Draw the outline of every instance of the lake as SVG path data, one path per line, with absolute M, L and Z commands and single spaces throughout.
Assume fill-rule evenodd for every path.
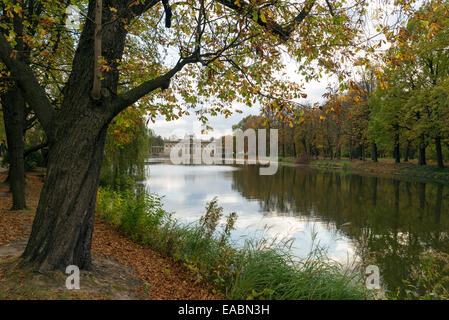
M 314 246 L 326 247 L 329 258 L 345 264 L 356 261 L 366 266 L 374 264 L 379 267 L 384 286 L 388 289 L 403 288 L 403 279 L 408 279 L 421 253 L 429 249 L 449 252 L 449 187 L 435 184 L 405 181 L 314 169 L 302 166 L 281 166 L 274 176 L 260 176 L 258 166 L 176 166 L 154 159 L 146 168 L 146 179 L 144 183 L 148 191 L 164 195 L 163 203 L 166 210 L 175 212 L 175 218 L 187 223 L 198 221 L 205 212 L 205 204 L 217 196 L 225 214 L 236 212 L 238 216 L 236 227 L 231 236 L 235 246 L 241 246 L 249 239 L 264 237 L 268 239 L 291 239 L 292 249 L 296 256 L 305 257 Z

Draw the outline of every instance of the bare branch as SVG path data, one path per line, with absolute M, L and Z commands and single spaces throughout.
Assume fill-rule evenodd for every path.
M 259 13 L 256 23 L 263 27 L 267 30 L 280 37 L 281 41 L 287 41 L 291 36 L 297 25 L 302 23 L 309 14 L 315 4 L 316 0 L 308 0 L 304 6 L 304 7 L 294 19 L 285 26 L 282 26 L 274 21 L 268 17 L 265 17 L 265 21 L 263 21 Z M 245 1 L 241 1 L 237 2 L 232 0 L 218 0 L 221 4 L 243 15 L 246 15 L 250 12 L 252 5 Z

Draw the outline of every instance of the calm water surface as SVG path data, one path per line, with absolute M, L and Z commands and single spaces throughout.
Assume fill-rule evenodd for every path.
M 343 263 L 359 261 L 366 265 L 378 264 L 385 286 L 389 289 L 402 287 L 402 279 L 407 279 L 410 274 L 410 270 L 420 253 L 431 248 L 449 252 L 449 187 L 441 185 L 420 183 L 318 170 L 302 167 L 280 166 L 276 176 L 260 176 L 258 166 L 178 166 L 155 162 L 147 166 L 145 184 L 148 190 L 165 196 L 164 203 L 166 210 L 175 212 L 175 217 L 184 222 L 195 222 L 204 214 L 206 203 L 217 196 L 225 214 L 236 211 L 238 219 L 232 238 L 236 246 L 242 245 L 246 239 L 262 236 L 273 239 L 293 239 L 292 251 L 299 257 L 304 257 L 309 253 L 314 243 L 326 248 L 329 257 Z

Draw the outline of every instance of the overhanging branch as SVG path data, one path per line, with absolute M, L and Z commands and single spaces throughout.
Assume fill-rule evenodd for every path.
M 123 94 L 116 97 L 112 103 L 112 111 L 114 115 L 117 114 L 124 109 L 133 104 L 146 95 L 158 89 L 166 89 L 169 87 L 171 79 L 186 65 L 190 63 L 198 62 L 198 59 L 194 56 L 183 59 L 180 59 L 176 65 L 170 70 L 165 74 L 153 79 L 147 81 Z
M 3 34 L 0 33 L 0 58 L 10 72 L 17 84 L 21 89 L 27 102 L 35 111 L 42 125 L 47 132 L 50 128 L 50 124 L 54 111 L 54 110 L 44 90 L 36 79 L 32 70 L 29 66 L 15 57 L 15 53 L 5 38 Z

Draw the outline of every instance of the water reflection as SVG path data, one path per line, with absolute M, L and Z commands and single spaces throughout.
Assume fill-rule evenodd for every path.
M 411 267 L 421 252 L 431 248 L 449 252 L 448 234 L 449 228 L 449 189 L 443 186 L 356 175 L 320 171 L 299 167 L 281 167 L 275 176 L 260 176 L 258 167 L 252 166 L 237 167 L 225 166 L 175 166 L 164 164 L 153 164 L 147 167 L 147 189 L 165 195 L 166 208 L 175 211 L 177 217 L 186 222 L 197 221 L 203 213 L 206 202 L 217 196 L 226 213 L 234 211 L 238 214 L 237 230 L 231 236 L 238 246 L 246 236 L 252 236 L 285 237 L 294 237 L 293 249 L 298 256 L 305 256 L 309 252 L 314 236 L 319 244 L 328 248 L 329 256 L 342 262 L 355 258 L 366 264 L 377 264 L 388 288 L 396 288 L 402 285 L 401 279 L 407 279 Z

